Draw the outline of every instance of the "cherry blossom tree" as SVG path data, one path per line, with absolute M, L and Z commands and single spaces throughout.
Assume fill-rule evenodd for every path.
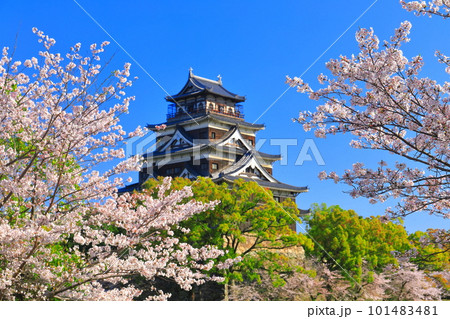
M 250 282 L 238 283 L 231 288 L 230 300 L 287 300 L 310 301 L 323 301 L 328 300 L 332 301 L 373 300 L 384 300 L 388 286 L 388 280 L 381 274 L 371 272 L 365 267 L 364 281 L 357 285 L 347 279 L 338 271 L 329 269 L 326 264 L 319 261 L 313 258 L 306 258 L 301 262 L 302 266 L 298 271 L 284 275 L 285 285 L 274 285 L 268 273 L 262 270 L 258 270 L 261 280 L 258 282 Z
M 364 271 L 364 279 L 360 286 L 354 286 L 346 292 L 350 300 L 441 300 L 445 292 L 444 285 L 435 277 L 440 276 L 445 280 L 445 276 L 439 272 L 429 273 L 418 269 L 417 265 L 411 263 L 400 257 L 398 265 L 391 264 L 386 267 L 380 272 L 374 272 L 370 271 L 365 266 Z
M 292 301 L 307 301 L 324 300 L 330 294 L 325 288 L 325 282 L 319 276 L 315 276 L 304 272 L 296 272 L 288 276 L 285 276 L 285 284 L 280 286 L 274 285 L 271 277 L 266 271 L 258 270 L 258 274 L 260 278 L 260 282 L 250 281 L 246 281 L 242 283 L 236 283 L 230 287 L 230 300 L 241 301 L 271 301 L 275 300 Z
M 350 133 L 355 137 L 350 144 L 352 148 L 371 150 L 381 150 L 398 156 L 399 161 L 389 166 L 385 161 L 380 161 L 377 168 L 370 168 L 359 162 L 340 176 L 335 172 L 321 172 L 318 177 L 348 184 L 353 188 L 349 193 L 354 197 L 368 197 L 371 203 L 383 202 L 392 197 L 400 200 L 395 209 L 387 208 L 387 216 L 393 217 L 403 216 L 420 211 L 449 218 L 450 198 L 450 108 L 449 104 L 450 82 L 440 83 L 425 77 L 419 77 L 419 73 L 424 63 L 420 55 L 407 60 L 400 47 L 409 40 L 408 35 L 412 25 L 405 20 L 389 41 L 384 41 L 380 50 L 380 42 L 372 29 L 361 29 L 355 34 L 360 50 L 359 55 L 343 56 L 329 61 L 326 65 L 331 75 L 319 74 L 318 81 L 324 86 L 320 89 L 314 90 L 300 78 L 286 78 L 289 84 L 297 87 L 298 91 L 308 93 L 311 99 L 323 101 L 314 112 L 302 111 L 296 121 L 302 124 L 305 131 L 314 130 L 316 137 L 322 138 L 340 133 Z M 415 1 L 407 3 L 402 2 L 403 6 L 409 10 L 448 16 L 448 1 L 437 0 L 428 3 Z M 441 53 L 436 51 L 437 60 L 444 64 L 446 72 L 450 74 L 450 59 Z
M 430 16 L 433 15 L 442 16 L 440 17 L 446 18 L 450 17 L 450 0 L 436 0 L 425 2 L 427 1 L 409 1 L 409 2 L 401 0 L 400 2 L 405 9 L 409 11 L 415 11 L 417 15 L 424 15 L 426 14 Z
M 387 267 L 383 274 L 389 282 L 387 290 L 388 300 L 440 300 L 441 291 L 433 282 L 432 278 L 422 271 L 418 270 L 416 265 L 404 261 L 399 267 L 391 266 Z
M 215 265 L 214 259 L 224 253 L 210 246 L 194 248 L 174 237 L 172 231 L 178 223 L 197 213 L 213 207 L 215 203 L 202 203 L 184 200 L 192 195 L 189 186 L 165 195 L 170 186 L 170 179 L 166 179 L 159 188 L 158 200 L 146 194 L 118 194 L 117 190 L 124 182 L 116 175 L 139 169 L 140 157 L 124 159 L 125 153 L 119 146 L 129 137 L 144 133 L 140 128 L 127 135 L 119 124 L 119 116 L 127 111 L 132 97 L 125 97 L 124 89 L 131 85 L 129 64 L 105 77 L 101 73 L 104 69 L 98 62 L 107 42 L 91 45 L 85 58 L 81 54 L 81 45 L 77 44 L 64 56 L 50 51 L 56 40 L 33 28 L 45 48 L 39 55 L 23 62 L 13 60 L 5 47 L 0 61 L 0 300 L 130 300 L 142 293 L 128 281 L 135 275 L 150 280 L 156 276 L 172 279 L 184 289 L 190 289 L 192 285 L 222 278 L 209 278 L 203 273 Z M 123 160 L 106 172 L 100 172 L 97 165 L 118 159 Z M 151 299 L 166 299 L 169 295 L 156 290 Z
M 297 300 L 301 301 L 324 300 L 336 301 L 377 300 L 439 300 L 448 296 L 448 283 L 446 288 L 445 283 L 448 278 L 448 272 L 427 273 L 418 269 L 416 265 L 403 261 L 398 265 L 389 265 L 381 272 L 374 272 L 365 267 L 363 279 L 358 285 L 341 275 L 339 271 L 331 271 L 325 264 L 309 258 L 304 262 L 309 265 L 301 271 L 285 276 L 286 285 L 275 287 L 267 272 L 259 270 L 261 281 L 238 283 L 231 288 L 230 299 L 245 301 L 253 300 L 257 301 L 264 300 Z

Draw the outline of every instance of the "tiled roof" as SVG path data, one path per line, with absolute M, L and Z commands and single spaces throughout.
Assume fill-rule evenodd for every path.
M 187 82 L 183 88 L 178 94 L 167 96 L 165 100 L 174 100 L 191 95 L 198 94 L 202 92 L 207 92 L 224 97 L 229 98 L 238 102 L 242 102 L 245 101 L 245 97 L 233 93 L 224 88 L 221 81 L 222 80 L 216 81 L 194 75 L 191 71 Z
M 140 191 L 141 189 L 141 184 L 139 183 L 133 183 L 135 184 L 131 184 L 117 190 L 119 194 L 136 191 Z
M 199 113 L 201 114 L 192 114 L 192 117 L 180 119 L 159 124 L 147 124 L 147 128 L 151 130 L 157 128 L 155 127 L 164 124 L 169 127 L 176 125 L 180 123 L 187 124 L 191 122 L 199 122 L 206 119 L 209 120 L 215 120 L 229 124 L 241 126 L 247 128 L 252 128 L 261 130 L 265 128 L 265 124 L 258 124 L 254 123 L 246 122 L 241 119 L 234 118 L 211 113 L 207 114 Z
M 259 184 L 260 186 L 270 188 L 268 189 L 273 189 L 293 192 L 297 193 L 306 192 L 308 191 L 308 187 L 299 187 L 279 182 L 272 182 L 255 179 L 238 176 L 222 175 L 215 179 L 212 180 L 217 183 L 222 181 L 227 182 L 233 182 L 239 179 L 242 179 L 246 181 L 253 181 Z

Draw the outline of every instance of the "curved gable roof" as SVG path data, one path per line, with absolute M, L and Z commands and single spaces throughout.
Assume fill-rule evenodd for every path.
M 259 170 L 261 174 L 267 181 L 272 182 L 279 182 L 266 171 L 259 161 L 257 153 L 252 150 L 247 151 L 240 160 L 226 168 L 219 173 L 217 177 L 227 175 L 236 177 L 243 173 L 249 167 Z
M 232 142 L 233 139 L 236 140 L 240 141 L 245 148 L 245 149 L 250 150 L 253 148 L 248 143 L 243 137 L 240 132 L 240 131 L 237 126 L 234 126 L 231 130 L 227 132 L 223 138 L 219 141 L 215 143 L 218 146 L 224 146 L 229 143 Z
M 162 152 L 166 150 L 175 140 L 182 140 L 185 142 L 187 146 L 193 146 L 193 140 L 185 130 L 182 126 L 177 126 L 177 129 L 168 141 L 157 150 L 158 152 Z

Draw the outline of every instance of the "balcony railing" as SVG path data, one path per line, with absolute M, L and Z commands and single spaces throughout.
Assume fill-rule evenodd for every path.
M 167 114 L 167 120 L 172 119 L 178 117 L 180 117 L 199 114 L 203 113 L 205 114 L 209 113 L 214 114 L 218 114 L 232 117 L 237 118 L 244 119 L 244 114 L 239 108 L 233 112 L 234 111 L 223 110 L 217 109 L 195 108 L 189 108 L 180 109 L 182 108 L 170 107 L 173 105 L 169 106 L 169 111 Z

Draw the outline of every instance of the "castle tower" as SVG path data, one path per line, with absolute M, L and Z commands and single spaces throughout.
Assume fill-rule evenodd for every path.
M 165 97 L 169 104 L 166 125 L 165 130 L 157 130 L 157 125 L 148 125 L 149 129 L 155 131 L 157 135 L 157 141 L 155 151 L 144 154 L 145 163 L 139 175 L 139 183 L 127 187 L 124 191 L 135 189 L 149 178 L 154 178 L 160 176 L 179 176 L 194 179 L 200 176 L 210 177 L 217 183 L 225 182 L 231 184 L 238 179 L 256 182 L 263 187 L 271 190 L 276 200 L 282 200 L 286 198 L 294 198 L 300 193 L 308 191 L 307 187 L 299 187 L 281 183 L 272 176 L 272 166 L 275 161 L 280 160 L 282 156 L 267 154 L 254 149 L 256 133 L 266 127 L 261 124 L 253 124 L 245 121 L 241 103 L 245 101 L 245 97 L 234 94 L 223 87 L 220 75 L 216 81 L 194 75 L 190 68 L 188 79 L 186 83 L 179 93 Z

